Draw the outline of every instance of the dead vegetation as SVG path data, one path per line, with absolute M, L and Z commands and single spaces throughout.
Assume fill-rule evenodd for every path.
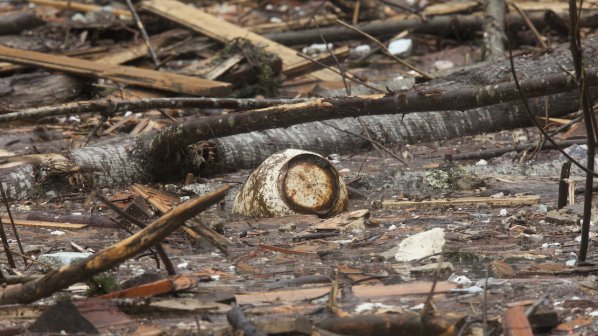
M 596 226 L 596 208 L 592 205 L 595 145 L 598 128 L 593 110 L 598 78 L 597 3 L 534 1 L 434 1 L 366 0 L 292 1 L 86 0 L 25 0 L 0 2 L 0 237 L 4 252 L 0 258 L 0 330 L 3 335 L 31 334 L 364 335 L 593 335 L 598 333 Z

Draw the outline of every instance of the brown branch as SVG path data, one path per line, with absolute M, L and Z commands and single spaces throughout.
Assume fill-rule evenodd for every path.
M 308 99 L 248 99 L 226 98 L 206 98 L 184 97 L 173 97 L 171 98 L 151 98 L 131 100 L 124 100 L 116 101 L 107 99 L 92 101 L 82 101 L 54 106 L 50 106 L 27 109 L 0 115 L 0 122 L 5 122 L 17 120 L 36 119 L 53 116 L 73 114 L 79 114 L 103 111 L 111 116 L 117 113 L 125 111 L 130 111 L 134 112 L 160 108 L 172 108 L 176 109 L 191 108 L 244 109 L 242 110 L 261 108 L 284 104 L 288 104 L 304 102 Z
M 31 281 L 17 287 L 10 288 L 0 293 L 0 304 L 30 303 L 47 296 L 70 285 L 87 279 L 112 267 L 149 248 L 159 242 L 183 224 L 188 219 L 194 216 L 223 199 L 230 186 L 226 186 L 215 191 L 184 203 L 161 217 L 136 234 L 108 247 L 81 261 L 63 267 L 56 271 L 51 271 L 39 280 Z

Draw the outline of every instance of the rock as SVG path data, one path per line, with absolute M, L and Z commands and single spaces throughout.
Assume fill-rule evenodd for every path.
M 393 258 L 397 261 L 402 262 L 407 262 L 425 257 L 442 252 L 445 242 L 445 234 L 443 229 L 439 228 L 434 228 L 434 229 L 419 233 L 405 239 L 399 243 L 399 245 L 381 254 L 384 258 L 389 259 Z
M 56 252 L 58 253 L 44 254 L 40 255 L 38 259 L 39 262 L 57 268 L 85 259 L 91 255 L 91 253 L 69 252 Z

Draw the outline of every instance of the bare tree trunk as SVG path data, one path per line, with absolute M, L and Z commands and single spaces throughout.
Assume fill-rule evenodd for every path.
M 506 5 L 505 0 L 486 0 L 484 32 L 483 59 L 489 61 L 495 61 L 501 59 L 505 56 L 505 42 L 506 38 L 505 31 L 505 19 Z

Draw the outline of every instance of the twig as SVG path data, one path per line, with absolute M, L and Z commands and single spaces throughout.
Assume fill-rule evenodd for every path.
M 361 0 L 355 0 L 355 4 L 352 19 L 352 24 L 354 25 L 358 24 L 360 13 L 361 4 Z
M 483 296 L 482 318 L 483 322 L 483 335 L 486 336 L 488 335 L 487 316 L 488 305 L 487 298 L 488 283 L 489 271 L 489 264 L 486 264 L 485 275 L 484 289 Z
M 584 207 L 581 231 L 581 239 L 577 262 L 579 264 L 585 263 L 588 249 L 593 190 L 593 177 L 594 164 L 597 128 L 595 116 L 592 110 L 592 103 L 588 87 L 588 83 L 583 63 L 583 55 L 579 27 L 579 17 L 583 4 L 583 0 L 580 1 L 579 13 L 577 10 L 576 0 L 569 0 L 569 13 L 571 25 L 570 34 L 570 46 L 575 68 L 576 79 L 579 86 L 580 96 L 580 102 L 582 107 L 586 129 L 587 147 L 587 164 L 588 170 L 586 177 L 584 200 Z
M 383 157 L 382 153 L 381 153 L 378 145 L 374 144 L 369 132 L 366 126 L 362 120 L 362 119 L 358 117 L 357 119 L 364 132 L 366 139 L 371 143 L 373 148 L 377 151 L 379 156 L 382 157 Z
M 525 12 L 520 9 L 514 2 L 508 2 L 508 4 L 514 8 L 522 18 L 525 22 L 528 27 L 533 33 L 536 38 L 542 49 L 548 49 L 548 46 L 544 41 L 542 36 L 531 21 Z
M 301 53 L 297 53 L 297 55 L 308 60 L 328 69 L 342 76 L 342 74 L 337 70 L 311 57 Z M 351 81 L 369 88 L 379 93 L 384 93 L 384 91 L 376 87 L 366 83 L 358 79 L 353 76 L 347 76 L 345 77 Z M 1 119 L 1 114 L 0 117 Z
M 5 251 L 7 258 L 8 263 L 11 268 L 16 268 L 16 265 L 10 249 L 6 248 L 7 245 L 8 247 L 8 240 L 6 234 L 4 230 L 4 225 L 2 221 L 0 216 L 0 237 L 4 246 L 5 246 Z
M 95 192 L 95 197 L 99 200 L 110 209 L 123 218 L 135 225 L 141 229 L 143 229 L 148 226 L 141 221 L 134 217 L 128 214 L 114 204 L 102 194 L 98 191 Z M 167 254 L 163 248 L 160 243 L 155 245 L 156 250 L 166 269 L 169 275 L 176 275 L 176 271 L 174 267 Z
M 335 54 L 333 53 L 324 37 L 321 33 L 320 28 L 315 17 L 313 17 L 313 21 L 316 27 L 320 33 L 320 36 L 328 52 L 331 56 L 336 64 L 342 78 L 343 83 L 346 90 L 346 92 L 347 96 L 351 96 L 351 89 L 347 82 L 345 72 L 341 66 L 339 61 Z M 357 0 L 358 2 L 359 4 L 359 0 Z
M 379 142 L 377 141 L 372 139 L 368 139 L 367 137 L 339 128 L 324 121 L 320 122 L 330 127 L 345 133 L 359 137 L 367 141 L 370 141 L 372 145 L 377 145 L 382 149 L 389 154 L 394 158 L 400 162 L 405 165 L 407 165 L 408 164 L 404 161 L 396 154 L 384 146 Z
M 437 283 L 439 274 L 442 264 L 444 260 L 443 255 L 444 257 L 444 250 L 440 255 L 437 266 L 434 273 L 434 277 L 432 285 L 424 306 L 422 310 L 420 315 L 422 319 L 422 320 L 432 315 L 433 304 L 432 301 Z
M 369 39 L 381 47 L 384 52 L 389 56 L 395 60 L 400 64 L 418 73 L 427 79 L 432 79 L 433 77 L 425 72 L 410 64 L 402 60 L 396 56 L 391 53 L 386 46 L 373 36 L 362 31 L 356 27 L 346 23 L 341 20 L 336 20 L 336 22 L 348 28 L 361 34 Z
M 18 232 L 10 209 L 10 205 L 8 201 L 8 198 L 5 191 L 4 187 L 2 183 L 0 183 L 0 190 L 6 209 L 15 237 L 20 252 L 24 255 L 24 250 L 20 240 Z M 26 262 L 26 258 L 24 256 L 24 262 Z
M 556 142 L 543 128 L 539 123 L 532 112 L 526 97 L 523 91 L 518 78 L 515 68 L 510 38 L 510 34 L 507 34 L 508 39 L 507 40 L 509 48 L 509 59 L 511 71 L 515 84 L 517 91 L 522 102 L 525 108 L 524 109 L 528 115 L 530 119 L 534 125 L 547 140 L 564 156 L 579 168 L 583 170 L 584 172 L 589 173 L 595 176 L 598 176 L 598 173 L 597 173 L 585 166 L 575 159 L 561 148 Z
M 226 316 L 229 323 L 236 330 L 242 331 L 243 335 L 248 336 L 266 336 L 264 333 L 260 332 L 257 328 L 252 322 L 248 320 L 236 303 L 232 303 L 229 311 Z
M 10 250 L 11 252 L 22 257 L 23 258 L 25 263 L 27 263 L 28 260 L 32 262 L 32 263 L 36 263 L 41 265 L 51 270 L 54 269 L 52 266 L 45 263 L 39 261 L 24 254 L 14 251 Z M 4 248 L 8 250 L 9 250 L 9 246 L 5 243 L 3 243 Z
M 161 64 L 155 51 L 145 28 L 131 0 L 126 0 L 127 5 L 136 23 L 148 48 L 149 52 L 157 69 Z

